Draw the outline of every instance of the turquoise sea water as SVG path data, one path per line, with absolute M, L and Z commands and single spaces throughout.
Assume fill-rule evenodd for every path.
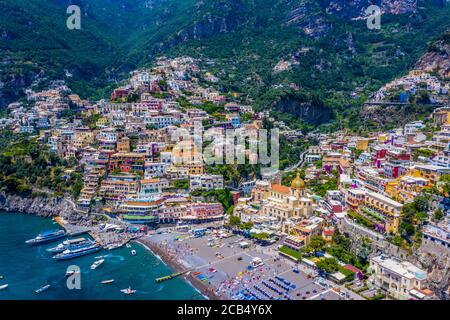
M 50 219 L 26 215 L 0 212 L 0 273 L 3 277 L 0 281 L 0 285 L 9 284 L 8 288 L 0 291 L 0 300 L 13 299 L 110 299 L 118 300 L 133 299 L 205 299 L 192 286 L 181 278 L 177 278 L 160 284 L 155 283 L 154 278 L 170 274 L 171 270 L 155 256 L 139 244 L 132 244 L 132 248 L 123 247 L 112 251 L 103 250 L 89 255 L 65 261 L 55 261 L 46 249 L 55 245 L 64 239 L 39 246 L 26 246 L 25 241 L 36 236 L 41 231 L 61 228 Z M 81 270 L 81 290 L 71 290 L 67 289 L 65 273 L 69 265 L 78 265 Z M 103 264 L 94 271 L 89 268 L 99 255 L 107 255 Z M 136 294 L 129 296 L 123 294 L 120 290 L 128 287 L 137 290 Z M 47 283 L 51 285 L 50 289 L 39 294 L 33 292 Z M 106 285 L 99 282 L 110 279 L 115 279 L 113 284 Z M 137 256 L 131 255 L 131 249 L 136 249 Z

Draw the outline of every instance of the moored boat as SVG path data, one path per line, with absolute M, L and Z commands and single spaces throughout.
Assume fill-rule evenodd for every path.
M 99 251 L 101 247 L 98 243 L 94 243 L 88 246 L 72 250 L 66 250 L 54 256 L 53 258 L 59 260 L 65 260 L 74 258 L 82 256 Z
M 53 241 L 61 238 L 65 236 L 66 236 L 66 232 L 63 230 L 48 230 L 50 231 L 45 231 L 36 236 L 35 238 L 27 240 L 26 243 L 32 245 L 40 244 Z
M 65 251 L 63 250 L 71 249 L 75 249 L 84 246 L 86 246 L 93 243 L 93 241 L 83 238 L 78 238 L 76 239 L 70 239 L 66 240 L 54 247 L 50 248 L 47 249 L 48 252 L 57 253 Z
M 114 245 L 110 245 L 108 248 L 108 250 L 112 250 L 120 248 L 124 245 L 121 244 L 112 244 Z

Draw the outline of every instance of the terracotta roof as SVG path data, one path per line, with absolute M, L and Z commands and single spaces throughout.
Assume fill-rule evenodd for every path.
M 156 178 L 154 179 L 143 179 L 139 182 L 144 183 L 156 183 L 161 181 L 160 179 Z
M 343 266 L 344 269 L 349 270 L 355 273 L 359 273 L 360 271 L 362 274 L 362 271 L 355 267 L 351 265 L 347 264 L 348 265 Z
M 290 192 L 290 188 L 285 186 L 283 186 L 279 184 L 273 184 L 272 186 L 272 190 L 276 191 L 277 192 L 288 194 Z

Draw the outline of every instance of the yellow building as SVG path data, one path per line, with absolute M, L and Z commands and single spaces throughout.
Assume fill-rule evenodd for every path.
M 255 187 L 252 189 L 251 194 L 252 201 L 259 202 L 268 197 L 270 188 L 270 184 L 269 182 L 260 180 L 255 183 Z
M 81 128 L 76 130 L 75 135 L 73 142 L 74 147 L 75 147 L 79 149 L 88 147 L 88 146 L 94 142 L 95 137 L 95 133 L 87 128 L 85 129 Z
M 450 124 L 450 108 L 448 107 L 442 107 L 444 108 L 439 108 L 434 111 L 432 115 L 433 119 L 435 125 L 442 126 L 440 125 Z
M 128 153 L 131 151 L 130 146 L 130 140 L 128 137 L 124 137 L 119 141 L 117 143 L 117 152 L 122 153 Z
M 101 127 L 99 126 L 103 126 L 103 127 L 108 125 L 109 123 L 109 119 L 105 117 L 102 117 L 98 119 L 96 123 L 96 126 Z
M 447 168 L 439 166 L 431 165 L 416 165 L 412 170 L 412 176 L 415 177 L 419 178 L 423 178 L 429 181 L 430 182 L 430 186 L 434 186 L 440 179 L 443 174 L 450 174 L 450 168 Z
M 407 201 L 411 201 L 417 196 L 425 189 L 430 187 L 428 180 L 420 177 L 407 176 L 403 176 L 393 181 L 386 182 L 386 193 L 393 199 L 402 203 Z
M 366 151 L 368 148 L 369 143 L 369 139 L 360 139 L 358 140 L 357 140 L 356 144 L 356 148 L 357 150 Z
M 379 193 L 367 191 L 365 196 L 364 205 L 366 208 L 366 210 L 370 210 L 384 217 L 385 223 L 385 231 L 389 233 L 397 233 L 399 225 L 401 212 L 403 206 L 402 204 L 383 195 Z
M 294 217 L 309 217 L 312 213 L 312 200 L 305 197 L 305 184 L 298 174 L 297 176 L 292 182 L 290 187 L 283 186 L 279 184 L 274 184 L 270 187 L 268 196 L 262 203 L 262 213 L 265 215 L 277 217 L 278 219 L 285 220 Z

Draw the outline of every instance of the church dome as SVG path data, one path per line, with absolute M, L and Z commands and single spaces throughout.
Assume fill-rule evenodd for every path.
M 305 182 L 301 178 L 299 174 L 298 172 L 296 178 L 293 179 L 291 183 L 291 188 L 300 189 L 304 189 L 305 187 Z

